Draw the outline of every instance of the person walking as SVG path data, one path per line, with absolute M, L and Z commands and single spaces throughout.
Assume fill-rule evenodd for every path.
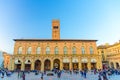
M 25 75 L 24 71 L 22 76 L 23 80 L 25 80 Z
M 43 72 L 41 75 L 41 80 L 43 80 Z

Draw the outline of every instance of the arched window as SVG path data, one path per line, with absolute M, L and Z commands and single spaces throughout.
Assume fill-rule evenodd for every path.
M 39 47 L 37 47 L 36 52 L 36 54 L 40 54 L 41 50 L 41 48 Z
M 55 54 L 58 54 L 59 50 L 58 47 L 55 47 Z
M 50 48 L 48 47 L 46 47 L 46 54 L 50 54 Z
M 85 54 L 85 48 L 82 46 L 81 48 L 82 54 Z
M 32 50 L 32 48 L 30 46 L 27 51 L 27 54 L 31 54 Z
M 90 46 L 90 54 L 93 54 L 94 53 L 93 48 L 94 47 Z
M 19 47 L 18 50 L 18 54 L 22 54 L 22 47 Z
M 65 45 L 64 50 L 64 54 L 67 54 L 67 47 Z
M 76 47 L 73 47 L 72 50 L 72 54 L 76 54 Z

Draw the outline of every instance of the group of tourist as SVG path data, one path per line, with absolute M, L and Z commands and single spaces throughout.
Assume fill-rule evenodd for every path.
M 93 73 L 95 76 L 97 73 L 98 77 L 98 80 L 108 80 L 109 79 L 111 75 L 120 75 L 120 69 L 114 69 L 111 68 L 107 69 L 99 70 L 95 69 L 90 72 Z M 63 70 L 53 69 L 51 72 L 53 73 L 53 77 L 55 75 L 57 75 L 57 78 L 60 79 L 61 78 L 61 74 L 63 73 L 67 73 L 71 75 L 74 74 L 79 75 L 84 78 L 87 78 L 87 74 L 89 71 L 87 69 L 83 70 L 78 71 L 80 70 Z M 11 72 L 5 69 L 0 69 L 1 78 L 4 78 L 5 75 L 9 77 L 11 74 L 15 72 L 16 73 L 17 72 L 18 74 L 18 79 L 22 78 L 22 80 L 27 80 L 25 79 L 27 72 L 29 75 L 30 71 L 17 71 L 13 71 Z M 48 73 L 46 71 L 42 72 L 36 70 L 35 73 L 35 75 L 41 74 L 40 80 L 44 80 L 44 75 L 47 75 Z

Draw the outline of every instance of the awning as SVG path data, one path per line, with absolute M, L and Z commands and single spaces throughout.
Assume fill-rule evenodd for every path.
M 70 62 L 68 58 L 64 58 L 63 61 L 63 63 L 69 63 Z
M 96 63 L 98 61 L 95 59 L 91 59 L 91 63 Z
M 87 58 L 84 58 L 80 61 L 83 63 L 87 63 L 88 62 Z
M 78 59 L 77 58 L 73 58 L 72 61 L 74 63 L 78 63 Z
M 31 64 L 31 61 L 30 60 L 26 60 L 25 63 L 26 64 Z
M 17 59 L 16 61 L 15 59 L 15 64 L 21 64 L 21 61 Z

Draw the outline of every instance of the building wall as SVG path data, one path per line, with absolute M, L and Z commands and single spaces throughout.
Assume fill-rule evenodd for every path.
M 107 52 L 108 54 L 107 58 L 109 62 L 109 65 L 112 69 L 112 67 L 116 68 L 120 68 L 120 43 L 116 43 L 107 48 Z M 113 63 L 113 67 L 112 65 Z
M 78 60 L 78 69 L 82 70 L 82 59 L 87 59 L 88 63 L 87 61 L 87 66 L 90 71 L 91 67 L 91 60 L 94 59 L 96 60 L 96 67 L 97 69 L 101 69 L 102 68 L 101 57 L 97 52 L 96 42 L 94 41 L 16 41 L 15 44 L 14 49 L 14 53 L 12 57 L 11 58 L 11 65 L 10 70 L 15 70 L 15 61 L 19 59 L 20 60 L 22 64 L 21 66 L 21 70 L 25 70 L 25 62 L 28 58 L 31 62 L 31 70 L 34 70 L 35 68 L 35 62 L 36 60 L 40 60 L 41 62 L 41 71 L 45 70 L 44 69 L 44 63 L 46 59 L 49 59 L 51 62 L 51 69 L 53 69 L 53 62 L 55 59 L 59 59 L 60 61 L 60 69 L 63 69 L 63 60 L 64 58 L 68 58 L 70 62 L 69 63 L 69 69 L 70 69 L 74 68 L 72 66 L 73 61 L 72 63 L 73 58 L 79 59 Z M 68 49 L 68 54 L 66 55 L 64 55 L 64 53 L 63 49 L 65 45 Z M 41 47 L 41 51 L 40 54 L 36 54 L 36 49 L 37 47 Z M 27 51 L 28 47 L 32 47 L 32 52 L 31 54 L 27 54 Z M 50 55 L 46 54 L 46 47 L 49 46 L 50 48 Z M 54 50 L 56 46 L 59 48 L 59 52 L 58 55 L 55 55 L 55 50 Z M 76 48 L 76 53 L 74 56 L 72 53 L 72 47 L 75 46 Z M 21 54 L 18 54 L 18 51 L 19 47 L 22 47 L 23 49 Z M 82 54 L 81 47 L 84 46 L 85 48 L 85 54 Z M 90 46 L 92 46 L 94 51 L 94 53 L 92 54 L 90 54 Z

